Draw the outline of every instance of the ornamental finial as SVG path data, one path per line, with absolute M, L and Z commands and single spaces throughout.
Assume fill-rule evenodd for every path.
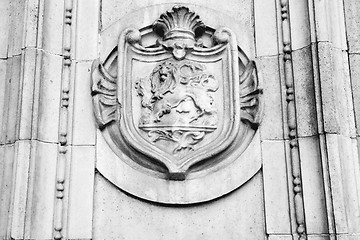
M 205 31 L 205 25 L 200 19 L 199 15 L 194 12 L 190 11 L 188 7 L 182 6 L 175 6 L 170 10 L 163 14 L 155 21 L 153 25 L 153 29 L 162 39 L 161 43 L 164 47 L 173 51 L 174 56 L 178 61 L 184 58 L 186 54 L 186 49 L 190 49 L 194 47 L 197 38 L 201 36 Z

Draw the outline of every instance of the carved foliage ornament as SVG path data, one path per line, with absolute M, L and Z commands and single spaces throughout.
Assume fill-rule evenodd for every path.
M 98 60 L 94 61 L 92 69 L 92 91 L 94 110 L 98 126 L 108 136 L 107 140 L 140 170 L 144 170 L 160 178 L 179 181 L 188 179 L 200 172 L 205 173 L 224 166 L 223 162 L 230 156 L 239 156 L 249 144 L 259 123 L 260 110 L 259 105 L 261 91 L 259 87 L 255 63 L 251 61 L 239 50 L 235 36 L 230 29 L 222 28 L 215 31 L 205 26 L 197 14 L 182 6 L 177 6 L 162 14 L 154 23 L 151 31 L 158 36 L 153 45 L 145 45 L 142 41 L 148 30 L 127 29 L 121 33 L 115 57 L 110 57 L 103 65 Z

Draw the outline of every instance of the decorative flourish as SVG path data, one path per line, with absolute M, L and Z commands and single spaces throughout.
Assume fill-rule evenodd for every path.
M 153 25 L 153 29 L 159 36 L 163 38 L 163 41 L 159 41 L 165 48 L 171 50 L 175 59 L 180 60 L 184 58 L 187 51 L 193 48 L 196 44 L 196 38 L 200 37 L 205 31 L 205 26 L 197 14 L 189 10 L 189 8 L 182 6 L 175 6 L 169 11 L 161 15 L 159 19 L 155 21 Z
M 205 135 L 205 131 L 195 131 L 173 130 L 152 130 L 150 131 L 149 131 L 148 135 L 153 142 L 156 142 L 160 140 L 166 140 L 171 141 L 177 143 L 177 144 L 173 152 L 174 153 L 180 152 L 182 150 L 194 150 L 192 147 L 203 139 Z
M 199 140 L 197 131 L 205 133 L 205 128 L 212 127 L 211 128 L 213 132 L 216 128 L 217 120 L 217 112 L 214 106 L 214 99 L 211 93 L 217 91 L 218 87 L 218 83 L 213 75 L 205 71 L 205 67 L 199 63 L 187 61 L 181 63 L 173 61 L 165 61 L 154 68 L 148 79 L 141 79 L 136 83 L 136 87 L 138 94 L 142 99 L 142 115 L 138 126 L 145 131 L 150 131 L 152 136 L 155 131 L 151 130 L 160 127 L 167 126 L 170 128 L 180 128 L 180 131 L 167 130 L 170 134 L 165 134 L 161 130 L 158 135 L 159 137 L 154 140 L 169 140 L 179 142 L 180 148 L 176 150 L 187 149 L 193 149 L 192 145 L 196 144 Z M 186 134 L 183 134 L 184 128 L 188 129 Z M 189 142 L 189 136 L 193 136 L 193 140 Z M 195 133 L 188 130 L 194 128 Z M 198 129 L 204 128 L 202 131 Z
M 92 67 L 92 90 L 94 110 L 96 121 L 101 129 L 111 122 L 117 120 L 119 117 L 119 112 L 118 110 L 120 106 L 117 101 L 116 96 L 116 79 L 107 72 L 102 64 L 100 64 L 99 60 L 94 60 Z
M 250 61 L 246 67 L 243 73 L 240 77 L 240 91 L 241 117 L 242 121 L 248 122 L 254 129 L 257 128 L 260 122 L 261 111 L 260 110 L 260 97 L 262 93 L 262 89 L 260 89 L 258 81 L 257 76 L 256 66 L 254 61 Z
M 71 38 L 72 11 L 72 7 L 73 3 L 72 0 L 65 0 L 65 16 L 64 23 L 63 60 L 62 90 L 61 95 L 60 117 L 59 136 L 59 141 L 60 145 L 59 148 L 57 165 L 56 184 L 56 201 L 55 205 L 54 228 L 54 239 L 57 240 L 63 239 L 63 214 L 64 209 L 63 207 L 64 203 L 63 200 L 64 196 L 65 180 L 65 175 L 67 158 L 68 144 L 67 140 L 68 128 L 68 115 L 70 83 L 71 75 Z
M 294 81 L 292 57 L 291 44 L 291 35 L 289 19 L 289 4 L 288 0 L 282 0 L 281 3 L 282 31 L 284 58 L 285 82 L 286 90 L 288 129 L 289 127 L 290 149 L 291 152 L 289 156 L 291 160 L 291 166 L 293 178 L 293 190 L 295 194 L 294 198 L 295 214 L 297 226 L 296 230 L 299 240 L 307 240 L 303 199 L 302 190 L 301 169 L 299 149 L 298 144 L 297 124 L 296 117 L 296 110 L 294 88 Z

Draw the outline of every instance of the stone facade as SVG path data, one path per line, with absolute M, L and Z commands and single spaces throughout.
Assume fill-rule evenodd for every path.
M 0 4 L 0 124 L 0 239 L 98 239 L 155 240 L 176 239 L 203 240 L 216 239 L 323 240 L 327 239 L 352 240 L 360 239 L 360 126 L 360 43 L 358 39 L 360 8 L 358 1 L 288 0 L 165 1 L 115 0 L 35 0 L 18 1 L 2 0 Z

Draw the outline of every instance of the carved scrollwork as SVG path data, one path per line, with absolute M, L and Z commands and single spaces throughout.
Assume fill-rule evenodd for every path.
M 93 98 L 93 102 L 94 110 L 96 121 L 100 129 L 104 128 L 108 124 L 119 119 L 120 116 L 119 111 L 120 104 L 117 102 L 116 95 L 117 86 L 116 82 L 116 78 L 112 77 L 105 69 L 99 60 L 94 60 L 92 67 L 92 86 L 91 90 Z
M 262 90 L 259 85 L 256 66 L 254 61 L 250 61 L 247 65 L 243 73 L 240 77 L 239 84 L 240 82 L 240 95 L 241 103 L 240 101 L 241 109 L 241 120 L 249 123 L 252 128 L 256 129 L 260 122 L 261 113 L 260 104 L 260 99 L 262 92 Z

